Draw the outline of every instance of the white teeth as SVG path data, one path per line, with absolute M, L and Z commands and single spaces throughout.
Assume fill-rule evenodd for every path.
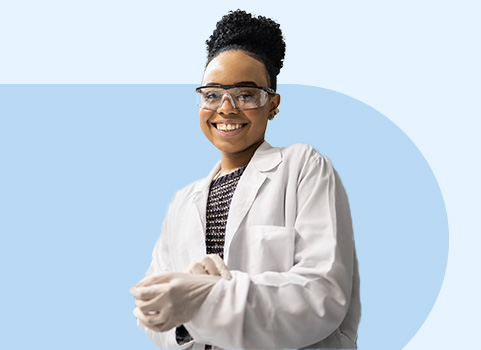
M 221 123 L 217 123 L 217 129 L 223 131 L 230 131 L 239 129 L 243 127 L 243 124 L 231 124 Z

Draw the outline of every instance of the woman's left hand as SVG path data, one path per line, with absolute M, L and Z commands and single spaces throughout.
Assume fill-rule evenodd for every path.
M 199 261 L 190 266 L 187 272 L 191 274 L 204 274 L 208 275 L 219 276 L 227 280 L 231 280 L 232 276 L 229 270 L 225 264 L 222 258 L 217 254 L 208 254 Z

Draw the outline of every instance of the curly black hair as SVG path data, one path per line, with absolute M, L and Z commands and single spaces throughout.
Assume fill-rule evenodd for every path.
M 268 74 L 270 87 L 275 90 L 277 86 L 277 77 L 282 67 L 285 54 L 285 44 L 279 24 L 268 18 L 262 16 L 254 17 L 252 15 L 241 10 L 231 11 L 226 15 L 217 23 L 216 28 L 210 38 L 206 41 L 208 54 L 206 66 L 220 53 L 231 50 L 241 50 L 264 64 Z

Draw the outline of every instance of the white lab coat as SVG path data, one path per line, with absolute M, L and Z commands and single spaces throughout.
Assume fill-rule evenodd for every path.
M 221 280 L 216 283 L 193 320 L 184 325 L 195 340 L 179 347 L 175 339 L 175 329 L 161 333 L 143 329 L 157 346 L 167 349 L 183 348 L 202 349 L 206 343 L 222 348 L 273 349 L 303 348 L 356 349 L 357 326 L 360 319 L 359 279 L 349 206 L 343 187 L 329 160 L 307 145 L 298 144 L 285 148 L 273 148 L 265 141 L 257 150 L 239 181 L 231 203 L 225 235 L 225 261 L 233 276 L 232 280 Z M 200 260 L 205 254 L 206 203 L 212 178 L 219 170 L 219 163 L 207 177 L 183 189 L 176 194 L 169 208 L 159 240 L 155 247 L 148 275 L 164 271 L 184 271 L 193 263 Z

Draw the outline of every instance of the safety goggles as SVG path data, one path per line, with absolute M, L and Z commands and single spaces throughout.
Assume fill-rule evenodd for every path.
M 209 85 L 196 88 L 197 96 L 197 106 L 204 109 L 217 111 L 220 106 L 224 103 L 225 98 L 228 98 L 233 108 L 240 110 L 246 110 L 259 108 L 264 106 L 268 99 L 268 94 L 275 94 L 274 90 L 270 88 L 250 85 L 223 85 L 217 84 L 215 85 Z

